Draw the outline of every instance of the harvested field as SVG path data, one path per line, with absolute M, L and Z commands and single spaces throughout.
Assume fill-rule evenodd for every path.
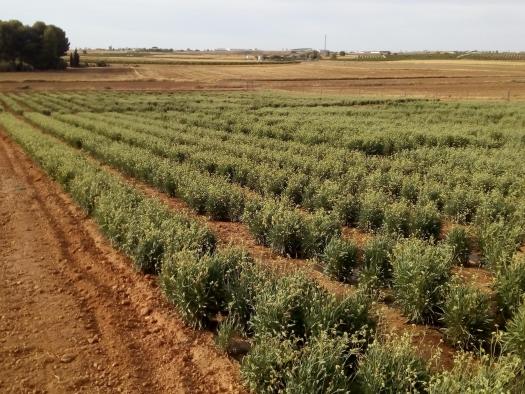
M 1 74 L 0 79 L 0 90 L 36 89 L 42 90 L 114 89 L 119 90 L 261 90 L 266 89 L 354 96 L 409 96 L 451 99 L 467 99 L 520 100 L 525 98 L 525 62 L 460 60 L 446 61 L 435 60 L 430 61 L 361 62 L 325 61 L 305 62 L 298 64 L 265 65 L 162 65 L 146 64 L 134 66 L 117 65 L 106 68 L 69 70 L 63 73 L 43 72 Z

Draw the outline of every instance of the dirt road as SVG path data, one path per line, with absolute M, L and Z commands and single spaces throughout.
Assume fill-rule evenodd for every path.
M 96 225 L 79 210 L 55 183 L 51 181 L 0 131 L 0 393 L 119 392 L 221 393 L 243 391 L 238 382 L 238 365 L 216 351 L 211 333 L 195 331 L 185 326 L 163 298 L 153 277 L 146 277 L 134 271 L 130 262 L 107 243 L 98 232 Z

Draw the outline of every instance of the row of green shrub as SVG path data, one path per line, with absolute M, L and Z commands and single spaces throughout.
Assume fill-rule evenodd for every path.
M 176 165 L 171 161 L 158 157 L 145 149 L 128 145 L 88 131 L 55 120 L 49 117 L 34 113 L 29 113 L 25 116 L 40 127 L 64 140 L 74 146 L 85 149 L 102 161 L 115 167 L 132 176 L 154 185 L 163 191 L 181 198 L 199 213 L 206 214 L 217 220 L 242 220 L 246 222 L 257 240 L 271 247 L 279 253 L 296 257 L 310 257 L 321 254 L 329 240 L 340 233 L 340 224 L 337 218 L 320 212 L 310 215 L 301 212 L 286 202 L 275 202 L 271 199 L 259 200 L 224 179 L 203 174 L 185 165 Z
M 345 159 L 344 150 L 326 151 L 321 158 L 311 158 L 312 152 L 292 144 L 287 151 L 276 142 L 261 141 L 258 148 L 253 136 L 233 136 L 212 130 L 205 130 L 174 123 L 167 124 L 149 122 L 134 116 L 117 115 L 110 117 L 103 115 L 67 115 L 60 118 L 89 128 L 108 129 L 108 123 L 112 125 L 109 129 L 124 130 L 124 134 L 130 134 L 130 129 L 143 134 L 154 135 L 142 146 L 151 146 L 155 138 L 175 142 L 176 146 L 161 144 L 161 154 L 180 160 L 188 161 L 202 170 L 220 175 L 260 193 L 284 196 L 310 209 L 322 208 L 333 210 L 341 195 L 355 193 L 353 183 L 357 180 L 359 184 L 358 189 L 366 196 L 371 189 L 382 190 L 390 199 L 404 198 L 410 201 L 435 202 L 436 206 L 446 214 L 459 221 L 470 221 L 484 199 L 479 197 L 496 190 L 503 196 L 508 193 L 513 180 L 483 170 L 468 178 L 463 177 L 468 168 L 450 173 L 446 167 L 447 177 L 443 178 L 444 173 L 432 174 L 432 178 L 439 177 L 436 181 L 427 176 L 405 174 L 402 168 L 388 168 L 370 172 L 369 164 L 365 166 L 362 160 L 371 161 L 365 158 L 351 161 Z M 351 168 L 352 178 L 347 178 L 345 172 Z M 325 180 L 326 170 L 334 180 Z M 438 182 L 431 188 L 421 185 Z M 456 183 L 451 183 L 454 174 L 458 177 Z M 433 162 L 431 170 L 439 168 Z M 89 120 L 83 120 L 81 116 L 88 116 Z M 294 160 L 300 155 L 302 160 Z
M 91 115 L 90 120 L 109 123 L 116 127 L 125 127 L 146 133 L 191 145 L 191 159 L 198 161 L 203 161 L 202 166 L 227 176 L 241 183 L 246 181 L 246 172 L 252 173 L 248 178 L 257 183 L 250 185 L 260 192 L 267 186 L 264 182 L 258 181 L 258 177 L 266 180 L 264 166 L 257 171 L 252 167 L 262 162 L 274 165 L 278 163 L 282 168 L 271 168 L 279 186 L 276 190 L 270 183 L 268 191 L 282 191 L 297 169 L 291 170 L 296 166 L 301 167 L 301 171 L 323 168 L 315 177 L 325 174 L 324 168 L 332 173 L 334 169 L 347 168 L 350 163 L 344 159 L 343 150 L 324 149 L 322 158 L 312 162 L 311 153 L 320 150 L 319 145 L 314 148 L 297 150 L 298 144 L 289 146 L 294 148 L 291 152 L 273 141 L 264 141 L 264 149 L 254 147 L 257 141 L 254 136 L 236 135 L 187 126 L 175 123 L 165 123 L 142 119 L 138 116 L 113 114 L 109 117 L 104 115 Z M 504 178 L 505 182 L 511 179 L 507 177 L 502 178 L 482 168 L 482 172 L 466 179 L 457 170 L 447 174 L 446 182 L 449 183 L 456 176 L 460 178 L 445 191 L 454 189 L 454 186 L 472 186 L 473 191 L 486 192 L 496 188 L 501 188 L 501 193 L 508 192 L 508 184 L 500 184 Z M 408 177 L 404 174 L 398 174 L 397 181 L 408 181 L 408 185 L 418 191 L 421 179 Z M 369 170 L 352 161 L 352 172 L 364 170 L 366 175 Z M 449 208 L 452 213 L 462 207 L 451 201 Z M 372 183 L 364 185 L 366 189 L 385 186 Z M 393 181 L 388 179 L 388 173 L 378 179 L 383 183 Z M 388 186 L 392 193 L 399 193 L 400 187 Z M 77 115 L 65 117 L 71 121 L 79 122 Z M 467 156 L 472 156 L 475 163 L 481 161 L 469 151 Z M 293 160 L 293 154 L 302 156 L 302 161 Z M 341 171 L 331 174 L 340 181 Z M 316 190 L 321 185 L 312 185 L 311 189 Z M 346 190 L 338 188 L 339 195 Z M 213 155 L 207 154 L 203 149 L 214 153 Z M 434 162 L 431 168 L 433 170 L 437 168 Z M 220 154 L 216 151 L 220 145 Z M 306 167 L 303 164 L 313 162 Z M 476 200 L 468 203 L 475 204 Z M 465 161 L 462 165 L 468 165 Z M 432 174 L 436 176 L 444 174 Z
M 368 311 L 367 299 L 354 296 L 339 299 L 323 290 L 303 275 L 280 277 L 258 267 L 246 253 L 238 249 L 214 251 L 215 239 L 205 227 L 187 218 L 172 213 L 160 203 L 145 197 L 123 184 L 99 167 L 92 164 L 73 150 L 57 143 L 11 115 L 1 114 L 0 123 L 9 133 L 97 222 L 104 233 L 119 247 L 131 257 L 139 268 L 146 272 L 159 270 L 162 289 L 187 322 L 198 327 L 207 326 L 222 314 L 235 321 L 242 335 L 257 338 L 271 337 L 280 344 L 290 340 L 299 347 L 315 338 L 330 338 L 335 345 L 337 338 L 352 338 L 357 349 L 363 349 L 371 339 L 375 324 Z M 318 388 L 320 383 L 307 374 L 297 378 L 298 388 L 305 384 Z M 315 356 L 323 363 L 326 356 L 324 346 L 319 346 Z
M 1 114 L 0 122 L 4 128 L 44 169 L 52 177 L 69 193 L 81 207 L 97 221 L 105 235 L 118 247 L 131 257 L 139 269 L 145 272 L 156 272 L 160 267 L 160 262 L 165 254 L 181 250 L 191 250 L 200 255 L 214 250 L 216 242 L 215 237 L 204 225 L 185 216 L 172 213 L 159 202 L 153 199 L 146 198 L 68 148 L 62 146 L 8 113 Z
M 373 341 L 374 320 L 369 315 L 369 300 L 361 295 L 339 299 L 321 289 L 303 276 L 278 277 L 257 267 L 244 251 L 228 250 L 211 253 L 214 243 L 208 230 L 198 232 L 197 241 L 180 228 L 181 221 L 193 236 L 198 229 L 195 223 L 180 217 L 172 221 L 172 215 L 159 203 L 151 202 L 115 180 L 74 152 L 54 142 L 10 115 L 3 114 L 0 121 L 11 134 L 99 223 L 104 232 L 142 267 L 146 261 L 149 267 L 161 267 L 161 283 L 166 294 L 188 322 L 198 326 L 207 326 L 221 315 L 228 317 L 219 327 L 233 321 L 241 334 L 253 337 L 254 347 L 242 364 L 241 373 L 248 386 L 257 392 L 326 392 L 349 391 L 357 388 L 365 392 L 425 391 L 433 392 L 452 387 L 469 387 L 473 390 L 485 389 L 512 388 L 519 373 L 519 361 L 503 357 L 492 365 L 492 379 L 487 381 L 488 368 L 480 367 L 467 374 L 463 363 L 454 372 L 432 375 L 423 361 L 410 352 L 408 345 Z M 424 244 L 418 240 L 409 240 L 394 249 L 392 273 L 394 284 L 396 280 L 396 257 L 410 263 L 410 251 L 438 262 L 444 258 L 444 247 Z M 504 343 L 520 340 L 519 330 L 524 324 L 516 317 L 509 325 L 509 330 L 504 336 Z M 385 262 L 380 254 L 369 251 L 366 258 L 370 266 L 389 277 L 388 270 L 378 269 L 371 261 Z M 156 237 L 160 234 L 169 234 L 169 240 L 162 242 Z M 177 238 L 183 233 L 191 241 L 185 244 Z M 431 280 L 442 276 L 427 271 Z M 136 216 L 130 223 L 126 216 Z

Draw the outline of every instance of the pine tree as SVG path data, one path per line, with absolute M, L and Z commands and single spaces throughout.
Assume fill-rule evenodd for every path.
M 79 67 L 80 65 L 80 57 L 78 52 L 76 48 L 73 55 L 73 58 L 75 67 Z

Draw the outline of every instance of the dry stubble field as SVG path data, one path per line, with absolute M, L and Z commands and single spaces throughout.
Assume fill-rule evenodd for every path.
M 266 89 L 333 94 L 344 94 L 354 96 L 411 96 L 450 99 L 473 99 L 516 100 L 525 98 L 525 62 L 456 60 L 452 61 L 422 61 L 370 62 L 326 61 L 306 62 L 297 64 L 224 66 L 220 65 L 166 65 L 144 64 L 114 65 L 108 68 L 68 70 L 64 73 L 48 72 L 0 74 L 0 90 L 7 91 L 22 89 L 49 90 L 107 89 L 124 90 L 205 90 L 213 89 L 228 90 L 243 90 Z

